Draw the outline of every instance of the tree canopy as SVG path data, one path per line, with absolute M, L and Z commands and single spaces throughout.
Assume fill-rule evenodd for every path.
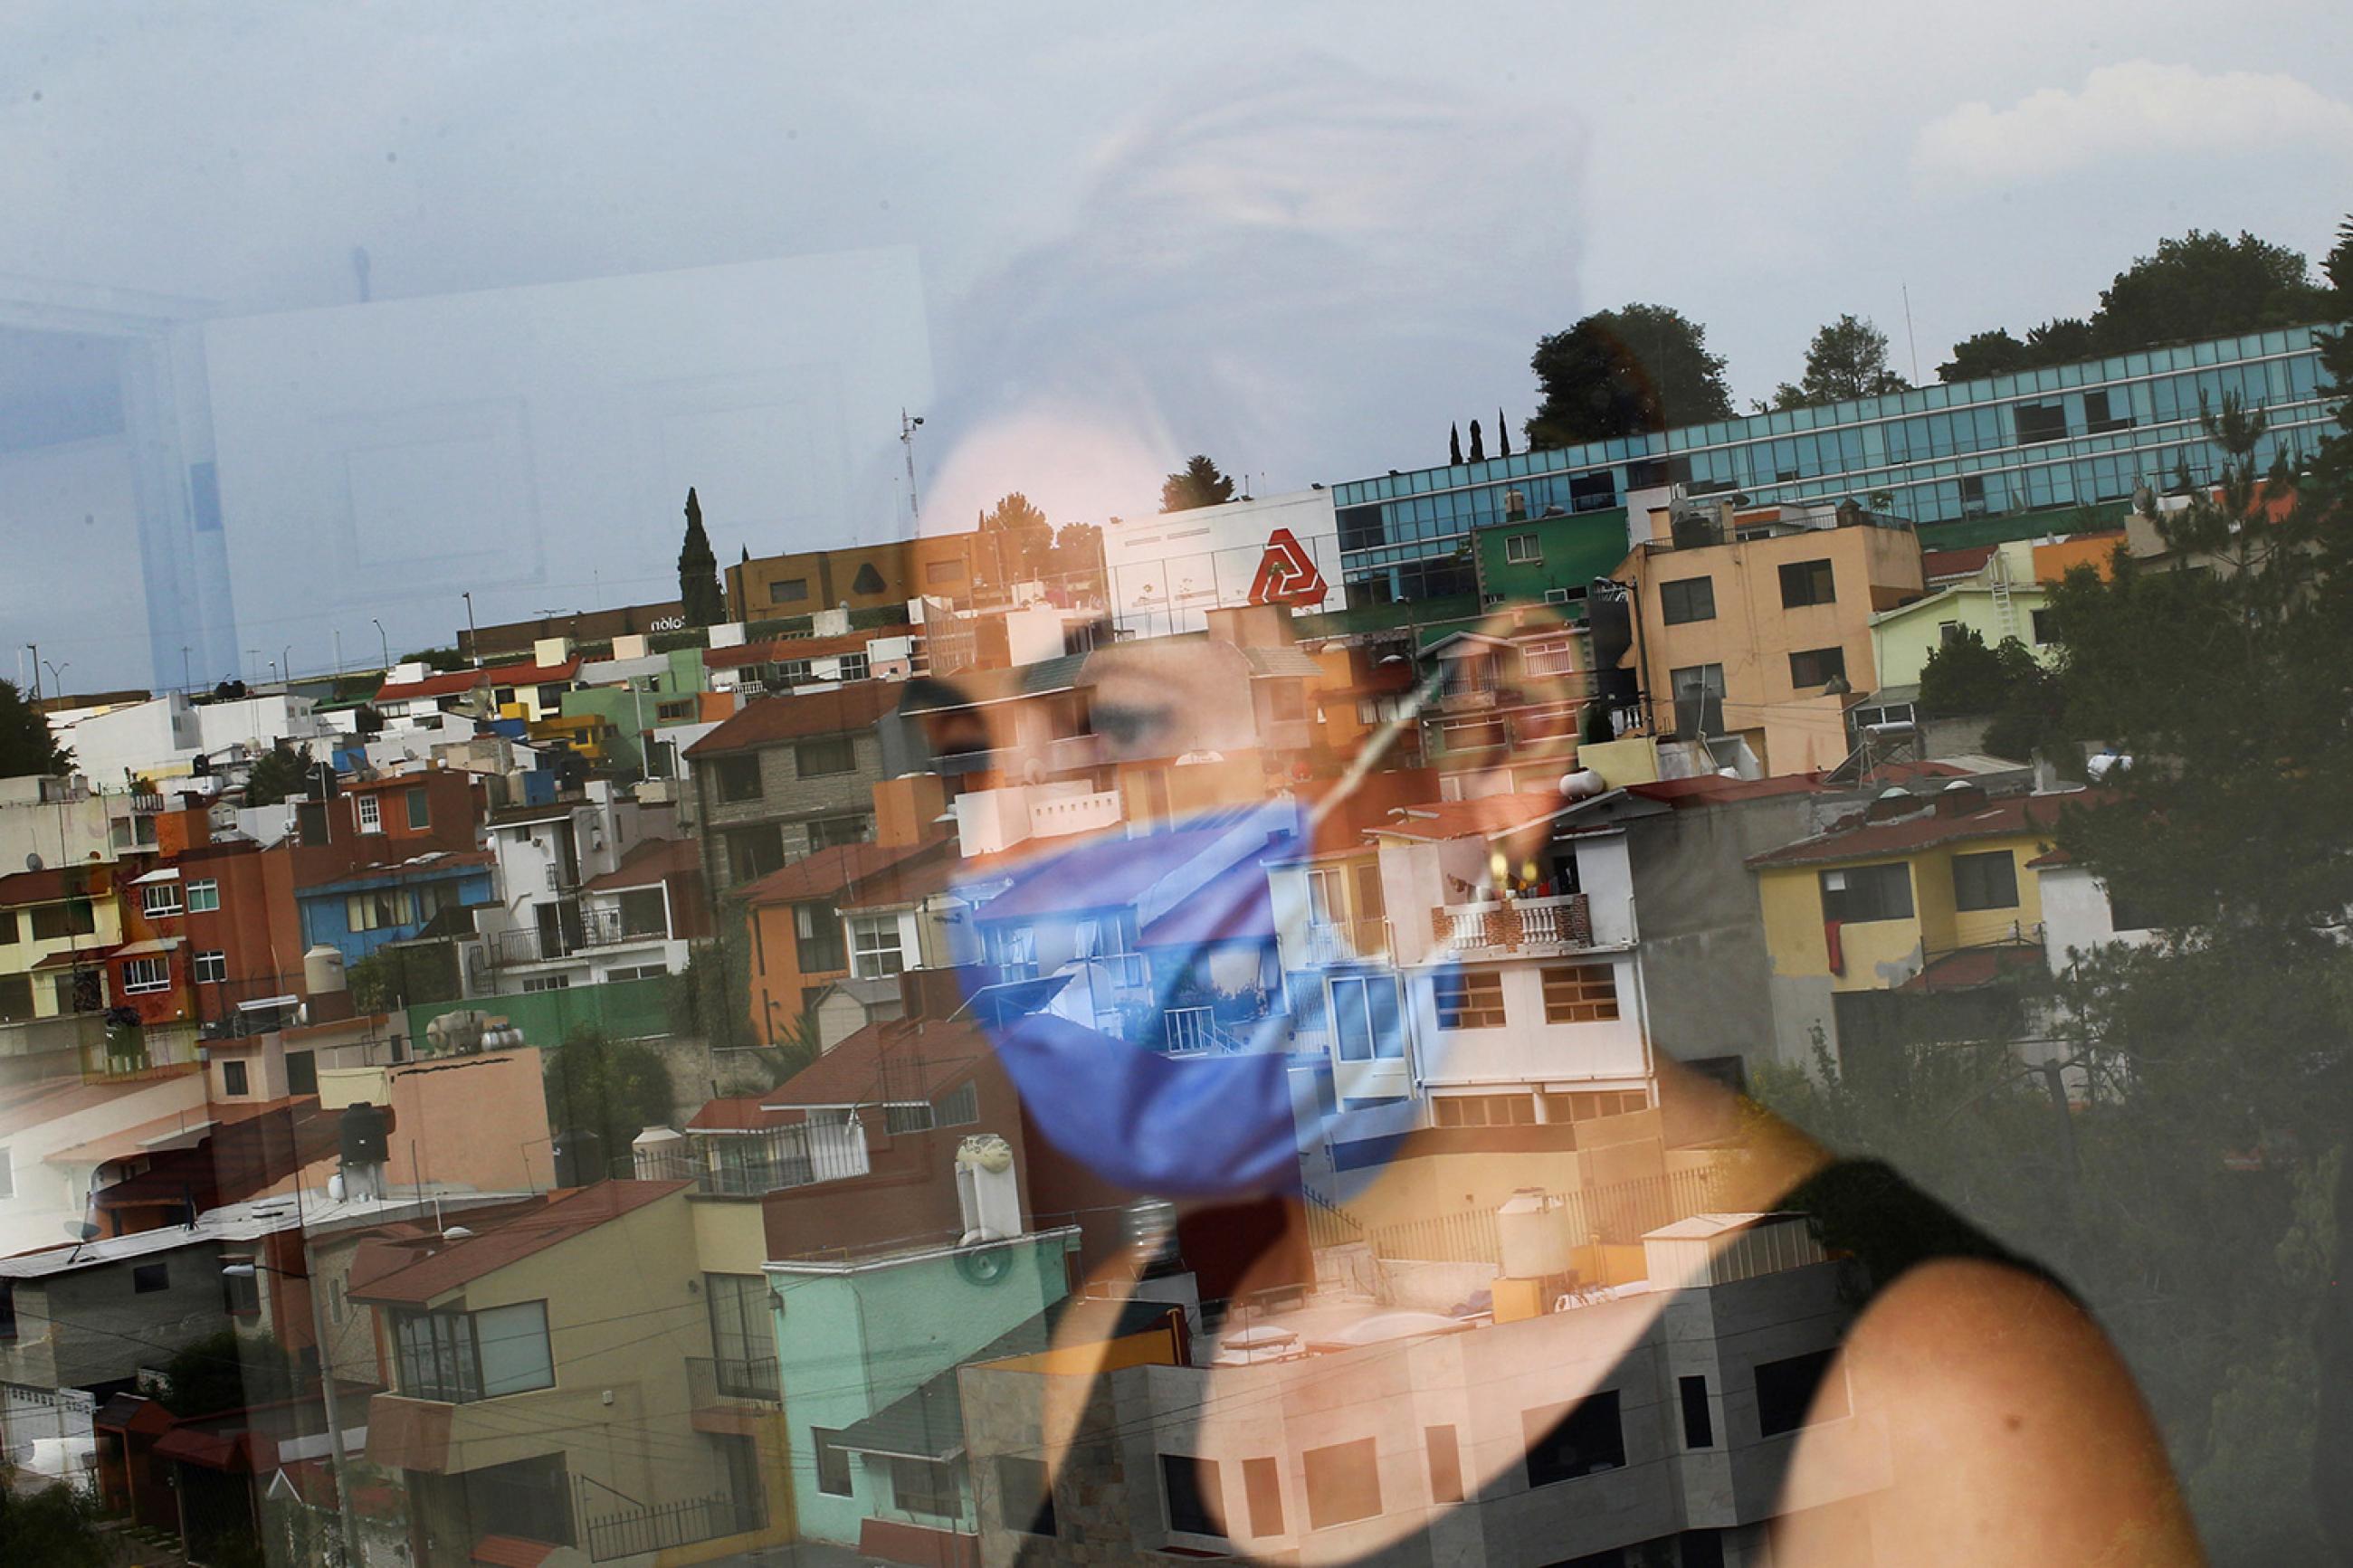
M 697 492 L 690 486 L 684 510 L 686 527 L 678 562 L 680 595 L 683 618 L 689 626 L 708 626 L 726 619 L 725 599 L 718 577 L 716 558 L 705 530 Z
M 57 745 L 44 716 L 35 710 L 14 682 L 0 679 L 0 777 L 56 774 L 69 766 L 69 754 Z
M 1809 347 L 1803 378 L 1795 385 L 1785 383 L 1778 387 L 1771 406 L 1777 409 L 1801 407 L 1904 390 L 1906 383 L 1888 366 L 1888 337 L 1869 320 L 1848 313 L 1818 330 Z
M 1027 580 L 1045 575 L 1055 540 L 1054 531 L 1045 513 L 1018 490 L 1005 494 L 990 510 L 979 516 L 976 526 L 979 532 L 1003 541 L 999 560 L 1009 580 Z
M 1208 456 L 1198 454 L 1188 458 L 1183 470 L 1166 476 L 1161 494 L 1161 512 L 1167 513 L 1222 504 L 1234 499 L 1235 484 Z
M 1730 418 L 1735 409 L 1724 375 L 1725 360 L 1707 351 L 1704 327 L 1669 307 L 1632 301 L 1618 309 L 1595 312 L 1539 341 L 1530 361 L 1544 398 L 1524 430 L 1531 448 L 1558 447 L 1652 432 L 1677 426 Z
M 643 1043 L 611 1039 L 596 1030 L 577 1029 L 547 1059 L 543 1079 L 549 1125 L 558 1134 L 592 1131 L 599 1136 L 607 1161 L 615 1167 L 627 1159 L 635 1138 L 648 1127 L 668 1123 L 672 1113 L 672 1093 L 668 1073 L 659 1054 Z
M 275 805 L 307 792 L 312 763 L 308 744 L 291 748 L 281 740 L 251 765 L 245 785 L 244 803 L 250 806 Z
M 162 1368 L 168 1386 L 159 1400 L 175 1416 L 202 1415 L 280 1402 L 296 1394 L 300 1381 L 293 1358 L 275 1339 L 247 1340 L 226 1328 L 174 1353 Z

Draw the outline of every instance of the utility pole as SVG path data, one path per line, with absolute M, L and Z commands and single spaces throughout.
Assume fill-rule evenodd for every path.
M 470 650 L 474 667 L 479 669 L 482 667 L 479 646 L 479 635 L 476 629 L 470 591 L 465 591 L 462 595 L 467 610 Z
M 391 668 L 388 648 L 388 641 L 380 619 L 372 616 L 372 623 L 379 632 L 380 643 L 380 649 L 383 658 L 385 670 L 388 673 Z
M 42 700 L 41 673 L 41 661 L 37 643 L 29 643 L 26 646 L 31 650 L 33 658 L 32 678 L 33 683 L 33 700 L 37 704 Z
M 183 645 L 181 650 L 183 655 L 184 673 L 183 692 L 193 691 L 193 683 L 190 664 L 190 657 L 191 649 L 189 645 Z
M 913 522 L 920 524 L 920 508 L 913 451 L 913 432 L 924 423 L 923 416 L 911 416 L 902 405 L 901 439 L 904 452 L 911 516 Z

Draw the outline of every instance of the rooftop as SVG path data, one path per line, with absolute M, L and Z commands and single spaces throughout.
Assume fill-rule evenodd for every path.
M 649 887 L 671 878 L 701 871 L 700 843 L 692 838 L 647 838 L 627 851 L 615 869 L 584 882 L 582 891 L 606 892 Z
M 480 1193 L 464 1189 L 427 1186 L 370 1200 L 334 1200 L 319 1189 L 242 1201 L 207 1210 L 191 1226 L 174 1226 L 78 1244 L 69 1242 L 0 1259 L 0 1279 L 44 1278 L 207 1243 L 243 1243 L 297 1229 L 307 1234 L 413 1220 L 440 1208 L 442 1212 L 513 1201 L 518 1194 Z
M 1435 802 L 1396 809 L 1390 822 L 1378 825 L 1368 830 L 1377 836 L 1427 841 L 1438 841 L 1473 837 L 1494 837 L 1548 819 L 1570 809 L 1575 803 L 1555 790 L 1482 796 L 1468 800 Z
M 439 1297 L 513 1263 L 582 1235 L 687 1189 L 689 1183 L 613 1180 L 550 1195 L 545 1203 L 500 1222 L 485 1224 L 479 1234 L 452 1241 L 437 1232 L 400 1238 L 369 1238 L 353 1261 L 349 1293 L 352 1299 L 396 1305 L 424 1306 Z
M 968 1076 L 991 1049 L 977 1026 L 967 1021 L 903 1019 L 873 1022 L 857 1030 L 785 1082 L 757 1098 L 764 1110 L 798 1110 L 925 1102 Z
M 941 849 L 942 844 L 887 845 L 862 842 L 829 846 L 753 881 L 732 895 L 750 905 L 764 905 L 797 901 L 837 894 L 905 861 Z
M 2065 805 L 2087 805 L 2106 798 L 2102 792 L 2080 791 L 2058 795 L 2022 795 L 1990 800 L 1965 812 L 1947 813 L 1940 808 L 1935 794 L 1916 795 L 1918 809 L 1912 815 L 1889 820 L 1868 821 L 1858 815 L 1822 833 L 1750 858 L 1746 864 L 1755 868 L 1905 856 L 1944 844 L 1975 838 L 2050 834 Z
M 863 681 L 845 686 L 764 697 L 753 701 L 687 749 L 687 756 L 697 759 L 812 737 L 871 730 L 896 706 L 903 689 L 897 682 Z
M 575 656 L 552 665 L 542 666 L 534 662 L 521 662 L 433 675 L 419 680 L 397 684 L 387 681 L 377 689 L 375 701 L 412 700 L 459 694 L 480 687 L 536 685 L 572 680 L 577 674 L 582 661 Z

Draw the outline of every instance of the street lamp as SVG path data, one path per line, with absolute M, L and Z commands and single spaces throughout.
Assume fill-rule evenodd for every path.
M 388 673 L 392 662 L 389 658 L 388 642 L 380 619 L 372 617 L 372 623 L 379 632 L 380 647 L 385 668 Z
M 464 591 L 462 595 L 467 611 L 470 650 L 475 668 L 482 668 L 479 644 L 479 634 L 476 628 L 470 591 Z
M 61 672 L 63 668 L 70 667 L 70 660 L 60 662 L 42 660 L 42 662 L 48 671 L 55 689 L 52 695 L 62 696 L 64 692 L 64 684 Z

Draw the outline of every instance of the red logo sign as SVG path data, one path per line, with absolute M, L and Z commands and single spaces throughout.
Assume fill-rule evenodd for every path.
M 1319 605 L 1328 594 L 1328 585 L 1304 548 L 1288 529 L 1277 528 L 1270 534 L 1267 548 L 1256 573 L 1249 595 L 1249 602 L 1255 605 L 1276 603 L 1296 607 Z

